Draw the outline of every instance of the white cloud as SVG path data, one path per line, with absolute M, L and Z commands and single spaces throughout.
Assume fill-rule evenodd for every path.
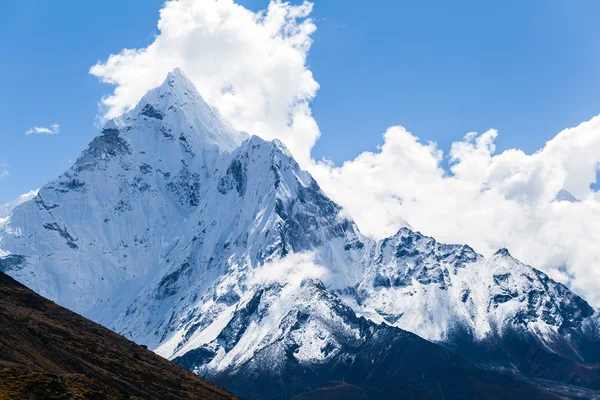
M 519 150 L 508 150 L 496 155 L 494 141 L 498 132 L 491 130 L 480 135 L 471 133 L 452 145 L 449 155 L 451 161 L 450 174 L 441 167 L 443 155 L 434 143 L 424 144 L 402 127 L 392 127 L 384 134 L 384 143 L 377 153 L 366 152 L 338 168 L 323 163 L 315 164 L 311 172 L 331 197 L 343 206 L 366 234 L 378 238 L 394 234 L 404 218 L 416 229 L 443 242 L 469 244 L 487 256 L 502 247 L 507 247 L 514 256 L 549 273 L 554 278 L 563 282 L 595 304 L 600 303 L 600 203 L 590 185 L 596 181 L 596 171 L 600 158 L 600 115 L 574 128 L 563 131 L 534 154 L 528 155 Z M 583 202 L 554 202 L 555 196 L 564 187 Z
M 281 259 L 265 263 L 264 265 L 252 271 L 249 281 L 251 285 L 258 284 L 263 284 L 272 282 L 287 283 L 294 285 L 298 285 L 303 281 L 307 279 L 314 279 L 323 280 L 329 277 L 329 271 L 324 267 L 316 263 L 314 252 L 302 252 L 300 253 L 293 253 Z
M 161 83 L 168 71 L 180 66 L 206 99 L 228 117 L 236 127 L 269 139 L 280 138 L 304 167 L 310 170 L 326 192 L 344 208 L 344 212 L 354 218 L 363 232 L 378 238 L 394 233 L 407 220 L 414 228 L 445 242 L 468 243 L 485 255 L 505 246 L 516 256 L 561 280 L 596 304 L 600 303 L 600 197 L 588 187 L 595 181 L 600 155 L 600 117 L 560 133 L 539 151 L 530 155 L 515 149 L 496 154 L 494 142 L 498 133 L 493 130 L 480 134 L 470 133 L 452 145 L 448 156 L 451 162 L 450 173 L 441 166 L 445 156 L 434 143 L 424 143 L 401 127 L 391 127 L 385 132 L 382 145 L 377 152 L 366 152 L 339 167 L 311 160 L 310 152 L 319 135 L 319 129 L 311 114 L 310 103 L 319 88 L 305 62 L 315 27 L 309 17 L 312 6 L 309 2 L 296 6 L 273 0 L 265 12 L 253 13 L 229 0 L 166 1 L 158 25 L 160 32 L 152 44 L 143 49 L 127 49 L 92 67 L 90 72 L 115 87 L 113 94 L 101 100 L 108 118 L 116 116 L 134 105 L 148 89 Z M 578 203 L 552 201 L 562 187 L 583 201 Z
M 158 26 L 160 32 L 153 43 L 143 49 L 126 49 L 91 68 L 90 72 L 105 82 L 116 85 L 114 93 L 102 100 L 108 118 L 117 116 L 134 105 L 149 89 L 162 83 L 167 73 L 179 66 L 194 83 L 204 98 L 219 109 L 238 129 L 259 134 L 268 139 L 281 138 L 298 158 L 307 161 L 312 147 L 319 135 L 317 124 L 312 117 L 308 102 L 315 96 L 318 86 L 306 64 L 306 56 L 312 42 L 310 35 L 316 28 L 308 17 L 313 5 L 306 2 L 297 6 L 273 0 L 264 12 L 254 13 L 236 4 L 231 0 L 182 1 L 167 1 L 161 11 Z
M 4 161 L 0 161 L 0 179 L 4 178 L 9 176 L 9 168 L 8 163 L 7 163 Z
M 59 133 L 60 128 L 59 124 L 53 124 L 48 127 L 33 127 L 26 131 L 25 134 L 27 135 L 36 134 L 47 134 L 51 135 Z

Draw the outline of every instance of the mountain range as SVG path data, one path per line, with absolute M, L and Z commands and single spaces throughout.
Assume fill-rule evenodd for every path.
M 178 68 L 169 74 L 163 84 L 147 93 L 131 111 L 106 123 L 70 169 L 0 220 L 0 269 L 43 296 L 105 326 L 248 399 L 317 398 L 347 392 L 358 398 L 504 398 L 509 392 L 512 398 L 600 398 L 600 349 L 598 312 L 583 299 L 542 272 L 513 258 L 505 248 L 486 258 L 466 245 L 444 244 L 406 227 L 382 241 L 366 237 L 296 161 L 281 141 L 269 141 L 235 130 L 202 96 Z

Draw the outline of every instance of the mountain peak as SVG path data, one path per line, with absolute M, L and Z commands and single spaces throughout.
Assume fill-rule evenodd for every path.
M 148 132 L 159 130 L 166 133 L 166 137 L 175 136 L 190 144 L 197 143 L 196 150 L 205 150 L 211 148 L 216 148 L 220 151 L 231 152 L 239 146 L 249 135 L 234 129 L 225 117 L 221 115 L 217 109 L 209 105 L 202 97 L 191 80 L 185 75 L 181 69 L 177 68 L 168 73 L 163 83 L 147 92 L 133 109 L 121 116 L 107 122 L 104 128 L 109 129 L 129 130 Z
M 158 111 L 165 112 L 171 107 L 176 107 L 183 106 L 192 107 L 211 108 L 205 101 L 189 78 L 185 75 L 181 69 L 177 68 L 168 73 L 166 78 L 163 83 L 146 93 L 135 107 L 134 111 L 142 112 L 149 105 Z
M 179 67 L 177 67 L 175 68 L 167 74 L 167 79 L 180 79 L 187 80 L 189 83 L 189 79 L 187 77 Z
M 565 201 L 570 202 L 580 202 L 580 200 L 578 199 L 565 189 L 561 189 L 556 195 L 554 201 L 557 202 Z
M 180 68 L 176 68 L 168 73 L 165 81 L 161 84 L 160 88 L 165 89 L 166 92 L 176 95 L 180 95 L 183 97 L 191 96 L 189 97 L 197 97 L 202 99 L 195 86 L 187 76 L 183 72 Z
M 510 253 L 507 248 L 500 248 L 499 251 L 498 249 L 494 255 L 495 256 L 508 257 L 512 257 Z

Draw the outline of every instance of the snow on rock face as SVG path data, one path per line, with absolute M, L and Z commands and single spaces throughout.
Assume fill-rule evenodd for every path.
M 13 256 L 0 261 L 3 270 L 46 297 L 151 347 L 155 348 L 181 329 L 197 330 L 240 299 L 245 290 L 248 271 L 268 261 L 295 252 L 317 249 L 320 261 L 349 281 L 354 278 L 345 265 L 354 265 L 353 253 L 339 252 L 338 248 L 363 240 L 352 222 L 338 219 L 339 207 L 324 195 L 312 177 L 301 169 L 280 141 L 269 142 L 235 131 L 200 96 L 179 70 L 170 74 L 161 86 L 150 91 L 133 110 L 109 122 L 83 152 L 71 169 L 42 188 L 34 200 L 16 209 L 0 232 L 0 249 Z
M 253 136 L 229 156 L 221 161 L 204 185 L 205 190 L 199 198 L 198 205 L 188 217 L 186 224 L 192 230 L 187 238 L 178 240 L 162 259 L 171 266 L 149 283 L 115 323 L 114 327 L 127 335 L 156 347 L 171 336 L 179 338 L 182 346 L 196 331 L 200 331 L 241 299 L 247 288 L 249 275 L 253 269 L 267 262 L 297 252 L 317 250 L 319 260 L 333 270 L 340 270 L 351 261 L 350 255 L 331 256 L 332 242 L 342 245 L 358 240 L 353 223 L 337 220 L 337 206 L 325 198 L 315 181 L 295 163 L 278 143 L 268 142 Z M 316 208 L 313 199 L 323 202 Z
M 215 376 L 226 370 L 230 373 L 243 367 L 257 355 L 269 359 L 269 367 L 272 371 L 283 370 L 290 359 L 308 369 L 317 364 L 325 364 L 348 350 L 348 347 L 357 347 L 372 334 L 374 325 L 360 320 L 347 305 L 329 291 L 320 281 L 308 279 L 298 283 L 274 283 L 262 286 L 255 291 L 248 291 L 236 306 L 232 308 L 227 324 L 220 324 L 217 335 L 213 337 L 204 336 L 202 341 L 181 348 L 173 354 L 175 362 L 202 375 Z
M 301 169 L 281 142 L 264 140 L 234 130 L 201 97 L 180 70 L 174 70 L 162 85 L 150 91 L 133 110 L 108 122 L 68 171 L 42 188 L 34 199 L 21 205 L 0 222 L 0 269 L 39 293 L 138 342 L 203 373 L 232 370 L 258 354 L 275 364 L 292 356 L 298 363 L 321 363 L 341 348 L 365 335 L 346 315 L 354 312 L 373 321 L 402 328 L 434 341 L 452 341 L 454 331 L 467 331 L 476 341 L 518 328 L 546 342 L 595 326 L 594 311 L 586 302 L 540 272 L 513 259 L 505 249 L 486 260 L 467 246 L 442 244 L 404 227 L 394 236 L 378 242 L 362 236 L 352 221 L 339 217 L 340 207 L 325 196 L 312 176 Z M 312 254 L 309 261 L 329 271 L 319 279 L 292 283 L 275 280 L 256 282 L 256 270 L 266 265 L 284 268 L 276 262 L 300 254 Z
M 568 329 L 582 329 L 583 321 L 594 314 L 594 310 L 582 299 L 568 290 L 564 285 L 552 281 L 548 276 L 512 258 L 506 249 L 499 250 L 493 257 L 486 259 L 465 245 L 445 245 L 403 227 L 395 236 L 380 241 L 375 248 L 374 261 L 357 287 L 356 294 L 351 301 L 358 312 L 380 321 L 408 330 L 432 341 L 450 341 L 456 331 L 468 330 L 476 339 L 481 340 L 491 334 L 503 334 L 505 330 L 518 329 L 530 330 L 543 337 Z

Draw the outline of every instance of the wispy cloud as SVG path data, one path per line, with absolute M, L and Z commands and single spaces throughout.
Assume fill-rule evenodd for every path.
M 261 284 L 273 282 L 288 283 L 299 285 L 304 279 L 317 279 L 322 280 L 329 277 L 329 271 L 324 267 L 317 263 L 314 252 L 301 252 L 299 253 L 293 253 L 281 259 L 268 262 L 254 270 L 250 277 L 250 284 Z
M 26 131 L 25 134 L 27 135 L 36 134 L 44 134 L 53 135 L 59 133 L 60 128 L 59 124 L 54 123 L 56 124 L 53 124 L 48 127 L 33 127 Z
M 7 163 L 4 161 L 0 161 L 0 179 L 4 178 L 8 176 L 9 176 L 8 163 Z

